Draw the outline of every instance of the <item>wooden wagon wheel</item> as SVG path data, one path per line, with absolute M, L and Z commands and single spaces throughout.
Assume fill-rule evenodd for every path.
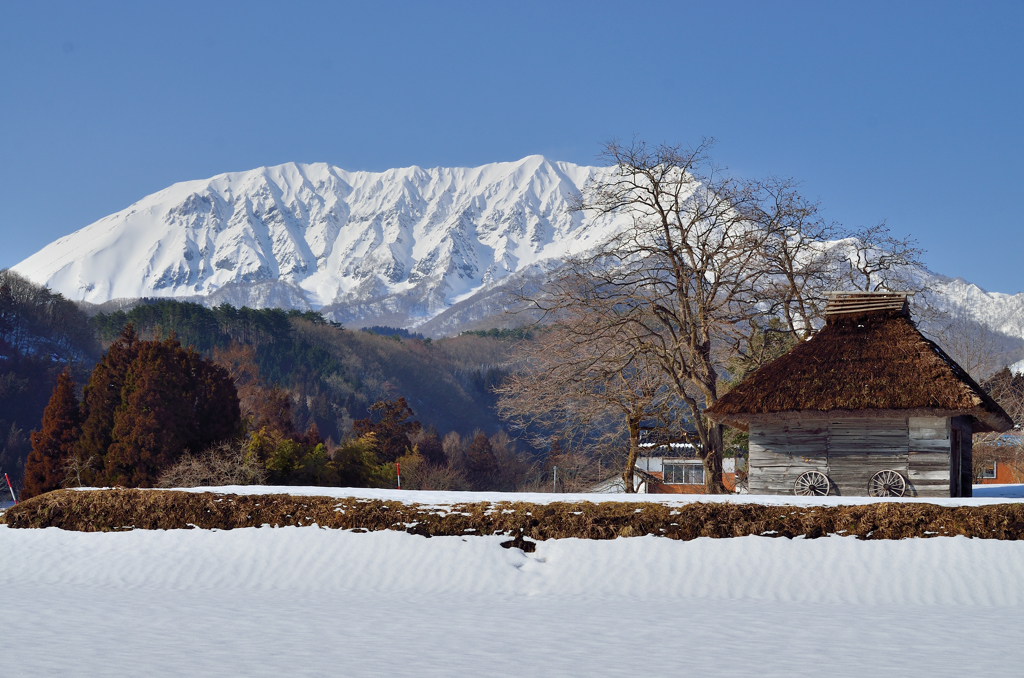
M 794 494 L 801 496 L 823 496 L 829 494 L 831 485 L 827 476 L 819 471 L 808 471 L 803 473 L 796 479 L 794 487 Z
M 906 490 L 906 483 L 903 477 L 899 472 L 892 470 L 882 470 L 873 475 L 869 483 L 868 491 L 870 496 L 875 497 L 902 497 Z

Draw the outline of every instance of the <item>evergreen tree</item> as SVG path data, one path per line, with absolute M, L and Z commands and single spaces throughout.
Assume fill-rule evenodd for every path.
M 408 421 L 414 414 L 403 396 L 396 400 L 376 402 L 370 409 L 372 413 L 379 413 L 379 421 L 368 418 L 354 422 L 353 427 L 356 434 L 361 437 L 373 432 L 378 442 L 380 461 L 393 462 L 403 455 L 410 446 L 410 436 L 418 432 L 422 425 L 417 421 Z
M 482 431 L 478 431 L 469 447 L 467 454 L 467 463 L 469 474 L 469 479 L 474 489 L 479 490 L 491 489 L 498 473 L 498 461 L 490 441 Z
M 437 466 L 445 465 L 447 461 L 444 451 L 442 442 L 436 428 L 432 425 L 419 435 L 415 441 L 419 452 L 427 463 Z
M 43 415 L 42 430 L 30 433 L 32 448 L 26 464 L 22 498 L 27 498 L 60 488 L 64 479 L 66 463 L 72 456 L 81 431 L 81 413 L 70 371 L 66 369 L 59 376 L 52 395 Z
M 174 464 L 185 450 L 201 451 L 240 433 L 240 414 L 237 394 L 226 370 L 204 359 L 194 350 L 185 350 L 174 337 L 161 341 L 139 342 L 136 357 L 130 364 L 124 378 L 119 405 L 115 408 L 110 436 L 111 443 L 103 459 L 103 480 L 109 484 L 146 487 L 154 484 L 162 471 Z
M 77 452 L 80 459 L 104 459 L 111 444 L 115 413 L 122 402 L 122 394 L 129 369 L 138 354 L 140 344 L 133 325 L 128 323 L 122 330 L 118 339 L 111 344 L 108 350 L 94 370 L 84 390 L 83 397 L 83 408 L 85 416 Z
M 0 341 L 7 343 L 6 339 L 11 332 L 15 322 L 15 310 L 16 306 L 10 284 L 6 279 L 0 280 Z

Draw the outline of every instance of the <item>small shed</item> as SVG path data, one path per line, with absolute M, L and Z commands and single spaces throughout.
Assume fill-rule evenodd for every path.
M 847 292 L 831 294 L 826 310 L 826 325 L 814 336 L 749 376 L 706 411 L 711 419 L 749 432 L 748 488 L 751 493 L 768 494 L 906 496 L 972 496 L 972 436 L 974 432 L 1005 431 L 1013 427 L 1010 417 L 969 375 L 936 344 L 923 336 L 910 318 L 906 294 Z

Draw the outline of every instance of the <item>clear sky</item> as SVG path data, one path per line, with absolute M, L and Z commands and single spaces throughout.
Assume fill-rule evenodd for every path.
M 617 2 L 427 2 L 215 2 L 62 2 L 0 0 L 0 267 L 12 265 L 45 245 L 174 182 L 291 161 L 330 163 L 351 170 L 381 170 L 398 166 L 471 166 L 536 154 L 584 164 L 594 163 L 602 142 L 614 137 L 692 144 L 715 136 L 717 160 L 738 174 L 792 176 L 802 181 L 805 193 L 821 201 L 829 217 L 854 227 L 887 219 L 895 234 L 916 236 L 930 268 L 1005 293 L 1023 292 L 1024 216 L 1017 203 L 1024 195 L 1024 2 Z

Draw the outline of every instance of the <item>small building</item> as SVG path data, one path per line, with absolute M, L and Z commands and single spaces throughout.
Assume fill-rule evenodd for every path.
M 993 461 L 985 463 L 976 480 L 978 484 L 996 484 L 1000 485 L 1013 484 L 1021 484 L 1024 479 L 1024 469 L 1019 468 L 1017 465 L 1004 461 Z
M 683 444 L 672 444 L 670 453 L 691 452 L 685 456 L 642 456 L 637 459 L 634 475 L 634 492 L 640 494 L 703 494 L 705 490 L 704 468 L 700 459 L 696 457 L 692 446 Z M 623 493 L 624 488 L 622 476 L 617 474 L 591 487 L 589 491 L 596 493 Z M 733 491 L 736 487 L 736 458 L 723 458 L 723 483 L 727 490 Z
M 972 433 L 1010 430 L 1012 419 L 959 365 L 917 330 L 909 315 L 906 294 L 849 292 L 832 294 L 826 308 L 826 325 L 814 336 L 749 376 L 706 411 L 710 419 L 749 432 L 748 490 L 753 494 L 778 494 L 872 496 L 970 496 L 972 483 Z
M 1024 484 L 1024 432 L 1015 428 L 1015 430 L 984 442 L 974 450 L 974 465 L 977 482 L 981 484 Z
M 705 475 L 702 461 L 694 455 L 674 457 L 640 457 L 637 461 L 637 470 L 645 474 L 645 492 L 651 494 L 703 494 L 705 490 Z M 722 482 L 727 490 L 732 491 L 736 490 L 735 473 L 735 457 L 723 458 Z

